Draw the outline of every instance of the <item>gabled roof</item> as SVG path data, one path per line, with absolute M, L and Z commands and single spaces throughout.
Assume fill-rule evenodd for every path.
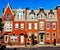
M 13 13 L 10 5 L 9 2 L 5 10 L 4 11 L 3 15 L 4 15 L 8 7 L 10 8 L 12 14 L 14 15 L 14 13 Z

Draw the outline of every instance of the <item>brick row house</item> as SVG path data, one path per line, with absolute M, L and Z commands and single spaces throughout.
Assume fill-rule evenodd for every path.
M 54 10 L 50 9 L 52 10 L 45 10 L 42 8 L 41 8 L 38 10 L 30 10 L 26 8 L 27 9 L 20 9 L 22 8 L 16 9 L 11 9 L 10 5 L 8 4 L 2 15 L 2 21 L 4 24 L 4 28 L 2 34 L 4 37 L 4 43 L 8 44 L 12 44 L 15 45 L 13 44 L 20 45 L 24 45 L 26 43 L 27 44 L 28 43 L 32 44 L 32 38 L 31 38 L 33 34 L 34 36 L 33 35 L 34 39 L 34 42 L 37 44 L 48 44 L 46 43 L 52 44 L 54 41 L 54 37 L 56 39 L 56 43 L 60 42 L 59 41 L 60 36 L 59 38 L 60 33 L 59 35 L 60 29 L 60 23 L 59 25 L 60 21 L 60 7 L 56 7 L 58 8 Z

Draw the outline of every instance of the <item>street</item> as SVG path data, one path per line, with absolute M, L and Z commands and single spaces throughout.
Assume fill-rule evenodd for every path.
M 38 47 L 36 48 L 7 48 L 4 50 L 60 50 L 60 47 Z

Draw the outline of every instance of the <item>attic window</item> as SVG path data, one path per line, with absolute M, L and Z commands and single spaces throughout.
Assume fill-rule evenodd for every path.
M 10 18 L 10 14 L 6 14 L 8 15 L 5 17 Z

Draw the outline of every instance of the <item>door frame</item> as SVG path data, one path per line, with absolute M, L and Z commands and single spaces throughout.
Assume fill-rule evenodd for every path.
M 39 40 L 40 39 L 39 45 L 40 44 L 44 44 L 44 34 L 41 34 L 38 36 L 40 36 Z M 41 36 L 42 35 L 43 35 L 43 42 L 41 42 Z
M 9 35 L 4 35 L 4 42 L 7 43 L 8 43 L 8 36 Z M 6 36 L 7 36 L 7 41 L 5 41 Z

